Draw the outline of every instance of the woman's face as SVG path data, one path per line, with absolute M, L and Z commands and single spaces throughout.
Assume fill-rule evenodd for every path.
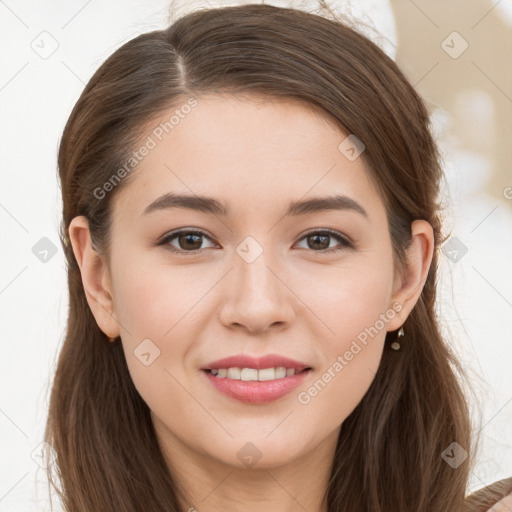
M 295 460 L 327 442 L 332 451 L 340 426 L 365 395 L 379 367 L 386 332 L 398 329 L 403 322 L 396 313 L 401 309 L 400 281 L 393 271 L 392 250 L 384 204 L 369 180 L 359 153 L 362 148 L 322 117 L 291 101 L 243 100 L 232 96 L 206 95 L 198 98 L 196 107 L 183 109 L 172 129 L 165 125 L 176 109 L 166 111 L 142 137 L 148 148 L 127 185 L 115 199 L 107 285 L 112 297 L 112 312 L 117 321 L 128 366 L 135 386 L 151 410 L 159 438 L 171 451 L 186 451 L 198 457 L 240 467 L 270 467 Z M 278 357 L 261 362 L 260 368 L 311 368 L 298 375 L 281 378 L 283 369 L 258 371 L 255 361 L 214 363 L 221 359 L 239 356 L 253 358 Z M 308 201 L 325 197 L 331 206 L 323 209 Z M 214 376 L 215 370 L 239 366 L 249 370 L 225 370 L 227 377 Z M 170 199 L 171 194 L 189 199 Z M 332 202 L 336 195 L 346 199 Z M 171 237 L 177 229 L 185 232 Z

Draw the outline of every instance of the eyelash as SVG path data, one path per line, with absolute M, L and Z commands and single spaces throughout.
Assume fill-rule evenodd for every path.
M 342 247 L 337 248 L 325 249 L 317 251 L 311 249 L 312 252 L 320 254 L 331 254 L 343 249 L 354 249 L 355 247 L 353 243 L 347 238 L 336 231 L 329 229 L 318 229 L 305 233 L 299 241 L 300 241 L 309 236 L 315 234 L 329 235 L 339 241 Z M 204 237 L 211 241 L 211 238 L 205 233 L 201 231 L 188 229 L 182 229 L 170 232 L 153 245 L 160 246 L 168 245 L 165 249 L 178 254 L 183 255 L 196 254 L 200 253 L 201 249 L 193 251 L 188 251 L 180 249 L 176 249 L 167 244 L 172 240 L 182 234 L 186 234 L 199 235 Z

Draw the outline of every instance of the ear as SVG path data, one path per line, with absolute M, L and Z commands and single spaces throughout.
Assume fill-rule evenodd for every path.
M 100 255 L 92 246 L 88 219 L 84 216 L 78 216 L 72 219 L 69 228 L 69 239 L 82 276 L 82 281 L 89 306 L 100 329 L 108 336 L 112 338 L 119 336 L 120 332 L 119 325 L 114 314 L 114 304 L 109 269 L 104 256 Z
M 434 243 L 433 227 L 426 220 L 414 220 L 411 225 L 411 232 L 412 238 L 411 245 L 407 252 L 407 265 L 402 275 L 395 275 L 393 296 L 390 304 L 398 303 L 401 305 L 401 309 L 392 320 L 388 321 L 387 330 L 392 331 L 399 329 L 403 324 L 417 302 L 423 289 L 433 257 Z M 394 311 L 398 311 L 397 307 Z

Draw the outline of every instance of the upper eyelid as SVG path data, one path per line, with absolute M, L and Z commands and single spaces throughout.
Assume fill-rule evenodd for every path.
M 180 234 L 185 233 L 199 234 L 207 238 L 213 242 L 214 238 L 210 236 L 207 232 L 197 228 L 180 228 L 175 231 L 171 231 L 165 234 L 161 237 L 159 239 L 156 243 L 157 244 L 161 243 Z

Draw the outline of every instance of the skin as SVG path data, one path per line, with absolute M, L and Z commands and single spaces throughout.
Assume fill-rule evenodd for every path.
M 110 337 L 120 336 L 133 382 L 151 410 L 160 445 L 170 468 L 177 470 L 188 496 L 183 508 L 213 511 L 295 511 L 301 506 L 310 511 L 328 511 L 324 496 L 340 426 L 367 392 L 380 363 L 386 332 L 399 329 L 419 298 L 433 255 L 433 231 L 429 223 L 419 219 L 411 224 L 413 242 L 408 255 L 409 265 L 402 276 L 394 271 L 392 249 L 384 205 L 367 176 L 362 157 L 350 162 L 337 148 L 346 136 L 331 121 L 293 101 L 214 95 L 199 96 L 197 106 L 144 158 L 128 185 L 115 197 L 111 251 L 106 258 L 92 250 L 87 220 L 78 216 L 70 223 L 70 239 L 81 271 L 89 305 L 100 328 Z M 246 404 L 220 394 L 199 370 L 213 360 L 236 354 L 262 355 L 274 352 L 309 364 L 313 368 L 303 385 L 277 401 L 264 404 Z M 298 393 L 307 390 L 348 349 L 356 336 L 397 303 L 402 308 L 307 405 L 298 402 Z M 143 210 L 162 193 L 171 192 L 213 196 L 230 208 L 227 218 L 177 208 L 142 215 Z M 369 219 L 353 211 L 328 211 L 283 218 L 288 202 L 336 193 L 349 195 L 366 209 Z M 207 236 L 188 243 L 177 237 L 167 243 L 176 250 L 195 250 L 197 254 L 181 255 L 151 244 L 177 227 L 204 231 Z M 304 234 L 330 228 L 356 242 L 356 248 L 344 247 L 336 238 L 328 238 L 323 246 Z M 160 355 L 147 367 L 133 354 L 138 345 L 148 337 L 160 349 Z M 249 264 L 235 250 L 250 234 L 264 251 Z M 251 442 L 261 456 L 251 467 L 236 455 Z M 326 254 L 326 247 L 341 249 Z M 160 118 L 169 119 L 172 109 Z
M 508 512 L 512 510 L 512 493 L 511 493 L 496 504 L 487 511 L 489 512 Z

